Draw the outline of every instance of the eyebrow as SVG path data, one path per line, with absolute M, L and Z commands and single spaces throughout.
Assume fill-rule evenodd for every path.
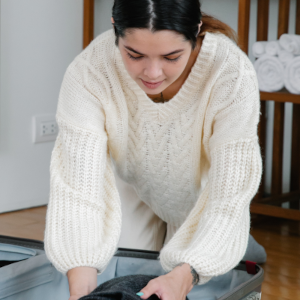
M 170 53 L 162 55 L 163 56 L 167 56 L 171 55 L 184 51 L 184 49 L 179 49 L 177 50 L 176 50 Z M 141 53 L 128 46 L 124 46 L 125 48 L 135 53 L 141 55 L 145 55 Z

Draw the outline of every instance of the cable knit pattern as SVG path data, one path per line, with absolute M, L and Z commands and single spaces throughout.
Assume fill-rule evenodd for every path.
M 206 33 L 197 59 L 187 79 L 177 94 L 166 103 L 154 103 L 129 75 L 125 68 L 119 49 L 115 46 L 113 30 L 109 30 L 96 38 L 70 65 L 65 75 L 60 94 L 57 112 L 59 132 L 51 158 L 51 190 L 46 219 L 45 248 L 48 257 L 59 271 L 65 274 L 68 270 L 77 266 L 92 266 L 101 274 L 114 254 L 121 230 L 121 205 L 112 170 L 112 163 L 122 179 L 134 186 L 140 198 L 163 220 L 178 229 L 160 252 L 159 258 L 163 268 L 168 272 L 181 262 L 188 262 L 198 273 L 202 285 L 215 276 L 225 273 L 237 265 L 245 253 L 249 236 L 250 220 L 249 205 L 259 186 L 262 169 L 261 157 L 257 134 L 260 107 L 257 77 L 252 64 L 246 55 L 225 35 L 218 33 Z

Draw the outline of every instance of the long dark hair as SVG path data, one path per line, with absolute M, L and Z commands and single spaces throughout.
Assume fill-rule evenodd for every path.
M 203 39 L 206 32 L 217 32 L 225 34 L 237 44 L 238 44 L 238 38 L 236 33 L 230 26 L 211 16 L 201 12 L 201 4 L 199 0 L 115 0 L 112 11 L 112 15 L 114 19 L 114 27 L 116 38 L 116 45 L 118 45 L 119 37 L 125 37 L 125 30 L 136 29 L 149 29 L 153 32 L 161 30 L 173 30 L 183 35 L 186 40 L 190 41 L 193 49 L 194 49 L 197 43 L 197 38 Z M 202 21 L 201 33 L 197 37 L 198 29 L 198 24 Z

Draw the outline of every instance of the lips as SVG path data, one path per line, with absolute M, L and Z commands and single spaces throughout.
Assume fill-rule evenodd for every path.
M 151 89 L 154 89 L 158 87 L 162 84 L 163 81 L 157 82 L 148 82 L 141 79 L 141 80 L 145 86 Z

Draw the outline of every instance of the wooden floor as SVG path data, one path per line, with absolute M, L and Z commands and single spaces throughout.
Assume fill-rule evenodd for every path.
M 293 300 L 300 299 L 300 222 L 292 221 L 269 217 L 262 221 L 258 222 L 252 224 L 251 232 L 257 242 L 264 246 L 267 252 L 267 262 L 262 265 L 265 272 L 265 279 L 262 288 L 262 300 Z M 8 213 L 0 214 L 0 235 L 5 235 L 39 240 L 43 240 L 45 227 L 46 206 L 42 207 L 34 208 Z

